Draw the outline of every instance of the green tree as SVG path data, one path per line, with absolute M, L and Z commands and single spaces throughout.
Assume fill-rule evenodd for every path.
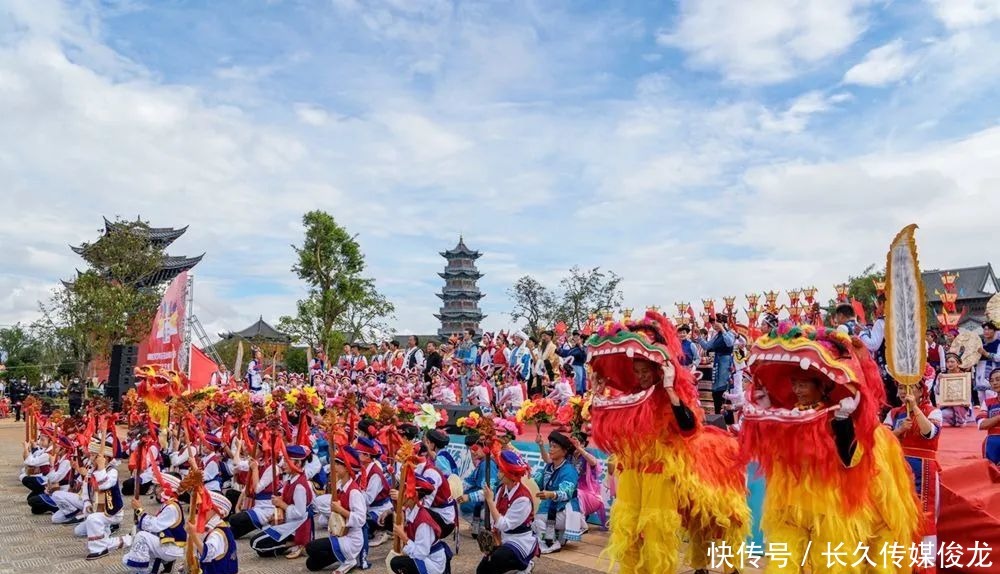
M 111 227 L 112 231 L 82 245 L 81 255 L 90 268 L 79 274 L 74 282 L 60 289 L 49 303 L 47 318 L 66 340 L 71 341 L 77 357 L 109 357 L 112 345 L 137 343 L 147 335 L 162 296 L 164 286 L 151 283 L 150 278 L 159 269 L 164 257 L 162 247 L 150 241 L 147 221 L 126 221 L 118 219 Z
M 33 385 L 38 384 L 41 378 L 41 363 L 42 353 L 39 345 L 28 329 L 19 323 L 10 327 L 0 329 L 0 360 L 5 366 L 4 377 L 10 380 L 24 377 Z
M 394 330 L 389 327 L 388 321 L 394 317 L 395 307 L 386 297 L 377 291 L 373 280 L 365 280 L 361 297 L 349 303 L 346 311 L 341 317 L 337 325 L 337 331 L 343 334 L 347 341 L 375 343 L 381 338 L 385 338 L 394 334 Z
M 552 323 L 557 311 L 556 295 L 551 290 L 532 277 L 527 275 L 518 279 L 512 288 L 508 290 L 508 296 L 514 300 L 515 305 L 511 315 L 512 319 L 516 321 L 525 320 L 530 335 L 538 337 L 543 330 Z
M 326 212 L 312 211 L 304 215 L 305 238 L 301 247 L 292 245 L 299 259 L 292 269 L 309 287 L 310 293 L 306 299 L 297 301 L 295 317 L 281 317 L 279 327 L 303 342 L 322 348 L 327 355 L 337 331 L 371 329 L 379 320 L 394 312 L 391 304 L 378 294 L 372 281 L 362 276 L 365 266 L 364 256 L 357 241 Z
M 575 265 L 569 270 L 570 275 L 560 281 L 561 295 L 557 314 L 557 318 L 578 329 L 582 327 L 590 314 L 616 309 L 621 306 L 622 294 L 620 287 L 621 277 L 611 271 L 605 272 L 598 267 L 584 270 Z
M 285 367 L 289 373 L 306 373 L 308 368 L 306 348 L 294 347 L 288 349 L 285 355 Z
M 885 269 L 878 270 L 875 264 L 870 264 L 860 274 L 849 276 L 844 283 L 848 285 L 848 303 L 854 298 L 863 304 L 867 320 L 871 320 L 877 301 L 877 289 L 874 281 L 883 281 L 885 277 Z M 828 303 L 827 310 L 827 316 L 831 318 L 838 303 L 832 298 Z

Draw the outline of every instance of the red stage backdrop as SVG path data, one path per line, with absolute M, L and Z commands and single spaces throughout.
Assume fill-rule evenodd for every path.
M 183 334 L 186 317 L 186 296 L 188 280 L 188 272 L 183 272 L 172 281 L 165 292 L 154 320 L 150 335 L 139 344 L 137 365 L 157 364 L 170 369 L 177 369 L 181 368 L 182 356 L 187 352 L 183 348 Z

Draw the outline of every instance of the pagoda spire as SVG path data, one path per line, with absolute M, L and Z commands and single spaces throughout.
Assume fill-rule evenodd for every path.
M 440 253 L 447 261 L 444 271 L 438 275 L 445 280 L 445 285 L 441 293 L 437 294 L 443 303 L 439 313 L 434 315 L 442 322 L 438 334 L 442 337 L 449 337 L 471 328 L 480 333 L 480 323 L 485 316 L 479 307 L 479 300 L 484 297 L 477 285 L 477 280 L 483 276 L 477 269 L 475 262 L 481 256 L 480 252 L 472 250 L 465 245 L 464 236 L 460 234 L 459 242 L 454 248 Z

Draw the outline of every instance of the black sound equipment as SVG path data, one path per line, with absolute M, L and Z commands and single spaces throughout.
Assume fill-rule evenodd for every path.
M 474 412 L 482 416 L 482 411 L 478 406 L 464 405 L 455 405 L 433 404 L 434 408 L 439 411 L 443 409 L 447 412 L 448 421 L 444 428 L 445 432 L 449 434 L 462 434 L 456 423 L 459 418 L 468 416 Z
M 719 428 L 723 430 L 727 430 L 727 427 L 725 419 L 725 415 L 721 414 L 706 414 L 705 417 L 704 424 L 707 426 L 714 426 Z
M 134 369 L 138 360 L 138 345 L 113 345 L 112 350 L 108 379 L 105 386 L 105 397 L 111 399 L 115 412 L 120 411 L 122 398 L 129 390 L 135 387 Z

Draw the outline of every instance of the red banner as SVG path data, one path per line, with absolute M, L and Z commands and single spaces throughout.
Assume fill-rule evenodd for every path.
M 157 364 L 170 369 L 180 369 L 185 358 L 186 351 L 183 347 L 183 343 L 186 314 L 186 296 L 188 281 L 188 272 L 183 272 L 172 281 L 165 292 L 154 320 L 150 334 L 139 346 L 137 365 Z
M 196 390 L 207 386 L 211 381 L 211 376 L 219 369 L 218 365 L 199 348 L 192 345 L 191 349 L 189 387 L 190 390 Z

